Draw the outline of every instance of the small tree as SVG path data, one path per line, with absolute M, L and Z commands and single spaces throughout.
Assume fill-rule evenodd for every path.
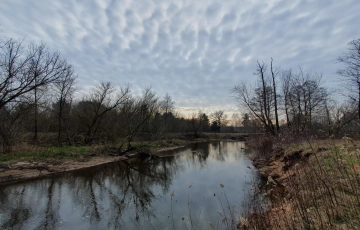
M 250 118 L 248 113 L 245 113 L 242 118 L 243 119 L 242 122 L 243 127 L 247 127 L 246 128 L 251 126 L 251 123 Z
M 204 130 L 209 124 L 209 120 L 206 114 L 200 111 L 197 113 L 194 112 L 191 116 L 187 121 L 187 124 L 190 131 L 194 133 L 194 137 L 196 138 L 199 137 L 199 132 Z
M 217 121 L 213 121 L 211 125 L 211 131 L 214 132 L 220 132 L 220 127 Z
M 127 151 L 132 149 L 132 143 L 135 137 L 140 135 L 151 134 L 151 129 L 150 124 L 153 119 L 160 110 L 160 104 L 158 98 L 151 88 L 147 88 L 143 91 L 143 95 L 140 97 L 130 97 L 123 103 L 119 109 L 119 115 L 123 132 L 123 139 L 118 150 L 120 152 L 124 150 Z
M 227 117 L 228 117 L 223 110 L 218 110 L 220 111 L 215 111 L 214 113 L 210 114 L 210 117 L 214 123 L 214 120 L 219 128 L 218 132 L 220 132 L 222 127 L 225 127 L 226 126 L 228 122 Z
M 75 107 L 74 112 L 77 117 L 79 122 L 82 124 L 84 133 L 84 143 L 87 145 L 91 145 L 98 132 L 101 127 L 101 122 L 107 114 L 111 111 L 116 109 L 128 99 L 129 91 L 128 87 L 120 89 L 119 91 L 109 82 L 102 82 L 101 84 L 94 88 L 92 92 L 84 98 L 84 100 L 78 103 Z

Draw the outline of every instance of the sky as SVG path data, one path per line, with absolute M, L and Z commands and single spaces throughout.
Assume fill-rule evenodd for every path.
M 119 86 L 130 85 L 134 94 L 140 94 L 145 87 L 150 87 L 161 97 L 168 93 L 173 99 L 178 110 L 184 114 L 200 110 L 209 113 L 220 109 L 231 115 L 236 112 L 243 113 L 232 96 L 229 91 L 242 80 L 253 84 L 256 78 L 255 74 L 257 60 L 269 64 L 272 57 L 276 68 L 301 68 L 307 72 L 322 74 L 325 86 L 336 87 L 339 77 L 335 72 L 343 66 L 336 61 L 337 57 L 345 53 L 351 40 L 360 38 L 360 0 L 354 0 L 172 0 L 61 0 L 56 1 L 42 0 L 1 0 L 0 9 L 0 37 L 22 39 L 26 43 L 44 43 L 53 51 L 57 51 L 73 65 L 78 76 L 77 85 L 79 92 L 85 92 L 102 81 L 110 81 Z

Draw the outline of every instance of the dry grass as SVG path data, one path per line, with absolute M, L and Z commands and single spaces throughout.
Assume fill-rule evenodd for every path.
M 253 202 L 248 218 L 242 222 L 240 228 L 245 229 L 360 229 L 360 171 L 357 166 L 360 166 L 360 142 L 347 139 L 339 140 L 330 140 L 307 140 L 303 142 L 288 145 L 281 142 L 277 144 L 268 161 L 259 166 L 262 172 L 272 176 L 276 175 L 277 186 L 265 187 L 264 192 L 269 198 L 269 202 L 267 208 L 262 208 L 264 205 L 258 202 Z M 278 192 L 279 185 L 285 188 L 287 192 Z M 256 157 L 261 158 L 261 154 Z M 281 154 L 278 153 L 281 148 Z

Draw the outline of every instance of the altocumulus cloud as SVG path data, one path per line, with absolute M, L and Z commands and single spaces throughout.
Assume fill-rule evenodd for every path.
M 35 1 L 19 0 L 2 0 L 0 5 L 1 37 L 26 38 L 25 42 L 38 42 L 42 41 L 52 49 L 58 51 L 74 65 L 79 76 L 78 83 L 79 88 L 85 90 L 101 81 L 111 81 L 119 85 L 130 84 L 135 93 L 139 93 L 143 87 L 150 86 L 160 95 L 170 94 L 183 111 L 202 109 L 209 112 L 216 109 L 223 109 L 229 113 L 237 111 L 236 104 L 229 95 L 229 90 L 243 78 L 253 83 L 255 78 L 253 74 L 257 60 L 268 63 L 273 56 L 276 67 L 293 68 L 300 66 L 308 71 L 321 72 L 329 87 L 337 79 L 336 70 L 342 67 L 336 63 L 336 58 L 346 51 L 346 45 L 350 40 L 360 38 L 360 32 L 358 26 L 360 7 L 360 1 L 356 0 L 266 0 L 251 0 L 238 1 L 232 0 L 184 1 L 148 0 L 118 0 L 78 1 L 74 0 L 58 1 L 39 0 Z

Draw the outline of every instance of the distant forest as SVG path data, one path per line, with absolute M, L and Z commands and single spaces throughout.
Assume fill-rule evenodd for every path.
M 77 75 L 72 65 L 57 52 L 52 52 L 43 44 L 31 44 L 26 46 L 19 40 L 9 39 L 0 43 L 0 138 L 1 152 L 10 152 L 14 146 L 26 143 L 34 145 L 70 145 L 117 144 L 123 149 L 130 149 L 133 141 L 166 139 L 169 133 L 180 133 L 195 138 L 206 132 L 257 132 L 278 135 L 285 132 L 316 135 L 320 137 L 358 136 L 360 112 L 360 39 L 349 42 L 349 51 L 337 59 L 348 67 L 339 71 L 339 79 L 345 83 L 342 91 L 348 100 L 337 101 L 335 92 L 330 92 L 322 86 L 322 76 L 305 72 L 301 69 L 297 70 L 273 68 L 273 59 L 269 67 L 258 61 L 256 72 L 259 82 L 254 88 L 243 82 L 233 88 L 230 92 L 243 111 L 242 116 L 235 114 L 230 120 L 222 109 L 208 115 L 199 110 L 186 118 L 176 112 L 175 103 L 169 94 L 160 97 L 150 88 L 144 88 L 141 96 L 133 95 L 129 86 L 118 86 L 110 82 L 101 82 L 85 94 L 75 96 Z

